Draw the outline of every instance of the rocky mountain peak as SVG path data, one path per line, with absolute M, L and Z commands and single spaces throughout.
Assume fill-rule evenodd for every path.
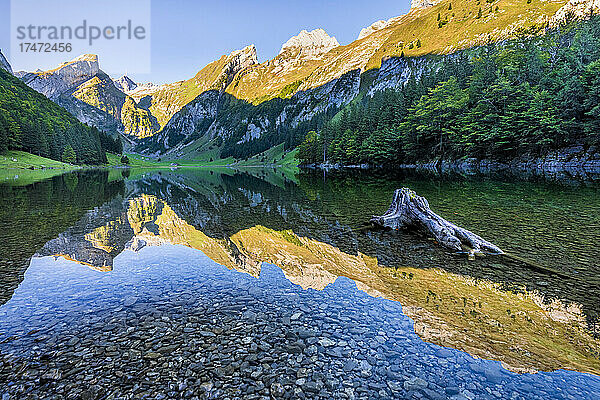
M 70 61 L 64 63 L 53 69 L 47 71 L 28 73 L 21 78 L 24 82 L 35 90 L 45 95 L 51 99 L 73 88 L 95 76 L 100 72 L 97 55 L 89 54 L 84 54 Z
M 137 84 L 126 75 L 123 75 L 122 77 L 118 79 L 113 81 L 116 87 L 120 90 L 125 93 L 135 90 L 138 86 Z
M 12 74 L 13 74 L 12 68 L 11 67 L 9 63 L 1 51 L 0 49 L 0 68 L 1 68 L 7 71 Z
M 219 62 L 223 63 L 221 68 L 221 72 L 217 78 L 217 79 L 212 82 L 211 87 L 212 89 L 223 90 L 229 85 L 237 73 L 247 68 L 258 64 L 257 53 L 254 45 L 250 45 L 240 50 L 235 50 L 227 56 L 222 57 Z M 201 70 L 196 76 L 196 79 L 205 80 Z
M 251 65 L 258 64 L 257 52 L 254 44 L 251 44 L 240 50 L 236 50 L 229 54 L 228 58 L 232 60 L 237 60 L 241 64 L 245 66 L 242 69 L 247 67 Z
M 358 40 L 359 40 L 370 35 L 375 32 L 384 28 L 388 26 L 389 22 L 384 20 L 380 20 L 373 23 L 373 24 L 368 27 L 361 29 L 361 30 L 357 39 Z
M 316 29 L 310 32 L 303 30 L 297 35 L 292 37 L 283 45 L 279 54 L 282 54 L 290 52 L 299 52 L 303 58 L 315 58 L 323 54 L 328 52 L 334 48 L 340 46 L 335 37 L 331 37 L 322 29 Z
M 71 63 L 74 62 L 87 62 L 98 63 L 98 56 L 94 54 L 82 54 L 71 61 Z
M 412 0 L 411 5 L 410 11 L 411 11 L 428 8 L 436 5 L 442 1 L 440 0 Z

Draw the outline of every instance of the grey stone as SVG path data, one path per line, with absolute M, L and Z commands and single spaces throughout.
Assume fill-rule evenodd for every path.
M 424 380 L 418 377 L 412 377 L 404 382 L 403 386 L 407 391 L 418 390 L 426 388 L 429 384 Z

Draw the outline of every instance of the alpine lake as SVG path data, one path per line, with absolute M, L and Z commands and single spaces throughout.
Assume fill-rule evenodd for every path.
M 0 399 L 463 399 L 599 399 L 600 390 L 600 181 L 556 177 L 470 176 L 373 171 L 319 172 L 250 168 L 244 171 L 229 169 L 184 168 L 178 169 L 121 169 L 78 171 L 27 184 L 8 179 L 0 184 Z M 434 212 L 500 246 L 507 254 L 470 257 L 442 249 L 432 240 L 413 232 L 376 230 L 365 227 L 371 216 L 385 213 L 395 189 L 409 187 L 428 200 Z

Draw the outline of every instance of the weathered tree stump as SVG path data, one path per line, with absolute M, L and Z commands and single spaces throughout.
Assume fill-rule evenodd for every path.
M 431 235 L 441 245 L 449 249 L 460 251 L 467 251 L 472 255 L 485 252 L 496 254 L 504 254 L 500 248 L 477 235 L 446 220 L 433 212 L 430 208 L 427 200 L 408 188 L 404 188 L 395 191 L 392 203 L 387 212 L 381 216 L 373 216 L 370 222 L 376 225 L 394 229 L 415 228 Z

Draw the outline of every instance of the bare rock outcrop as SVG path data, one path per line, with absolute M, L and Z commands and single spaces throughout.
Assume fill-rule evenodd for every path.
M 85 54 L 65 63 L 52 70 L 37 72 L 33 72 L 25 74 L 22 79 L 28 86 L 50 98 L 54 99 L 64 93 L 97 75 L 100 70 L 97 55 Z
M 555 27 L 569 20 L 584 20 L 589 18 L 590 16 L 600 14 L 600 0 L 570 0 L 551 17 L 549 24 L 551 27 Z
M 8 61 L 0 50 L 0 68 L 1 68 L 7 71 L 12 74 L 13 74 L 12 68 L 11 67 Z

